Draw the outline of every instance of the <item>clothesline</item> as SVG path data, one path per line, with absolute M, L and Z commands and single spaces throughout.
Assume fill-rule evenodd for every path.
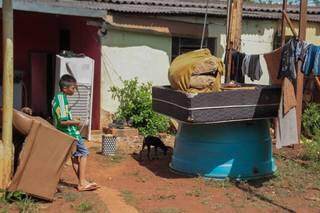
M 278 51 L 281 51 L 280 58 L 279 72 L 278 73 L 277 78 L 280 79 L 287 76 L 290 80 L 295 80 L 296 76 L 295 63 L 299 60 L 303 60 L 303 67 L 302 71 L 307 75 L 309 75 L 313 69 L 314 75 L 320 75 L 320 70 L 319 66 L 320 60 L 320 47 L 306 42 L 301 40 L 295 39 L 290 39 L 284 46 L 273 51 L 268 53 L 260 54 L 248 54 L 239 52 L 235 50 L 232 50 L 232 62 L 231 77 L 232 79 L 241 83 L 244 83 L 244 75 L 247 75 L 252 80 L 260 80 L 263 73 L 261 68 L 260 61 L 260 57 L 272 54 L 277 54 Z
M 296 83 L 297 77 L 296 62 L 301 59 L 302 63 L 302 72 L 307 76 L 312 73 L 315 75 L 320 75 L 320 47 L 298 39 L 291 39 L 282 47 L 268 53 L 252 55 L 233 50 L 232 55 L 232 69 L 231 78 L 241 83 L 244 83 L 244 75 L 249 76 L 253 80 L 259 80 L 263 73 L 260 64 L 260 57 L 263 56 L 266 62 L 270 78 L 272 84 L 281 84 L 282 88 L 282 91 L 276 127 L 276 139 L 277 137 L 276 147 L 279 148 L 297 143 L 298 139 L 296 108 L 297 104 L 296 99 Z M 315 82 L 320 85 L 320 82 Z

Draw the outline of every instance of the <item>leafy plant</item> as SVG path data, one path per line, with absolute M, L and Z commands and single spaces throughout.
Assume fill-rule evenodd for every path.
M 32 198 L 28 197 L 20 201 L 16 202 L 16 204 L 18 208 L 21 213 L 33 213 L 38 211 L 38 206 L 34 201 Z
M 92 210 L 93 208 L 93 207 L 92 203 L 85 201 L 81 203 L 76 207 L 76 211 L 81 213 L 83 212 L 87 212 Z
M 304 134 L 308 137 L 313 137 L 316 133 L 317 131 L 320 127 L 320 105 L 315 103 L 311 103 L 309 104 L 308 104 L 302 116 L 302 120 L 303 130 Z
M 1 202 L 2 202 L 6 203 L 5 202 L 9 203 L 17 201 L 23 201 L 23 200 L 28 198 L 28 196 L 24 193 L 20 191 L 8 192 L 10 191 L 1 190 L 0 193 L 3 195 L 0 198 Z
M 119 119 L 124 119 L 127 121 L 132 121 L 134 127 L 138 129 L 141 134 L 145 136 L 148 135 L 155 135 L 160 132 L 166 132 L 169 127 L 169 121 L 165 116 L 160 115 L 152 110 L 151 83 L 145 83 L 139 84 L 137 77 L 131 80 L 127 80 L 123 81 L 123 87 L 121 88 L 113 86 L 110 90 L 112 94 L 112 98 L 119 101 L 120 104 L 116 116 Z
M 304 153 L 303 157 L 308 160 L 311 160 L 320 164 L 320 130 L 317 130 L 313 138 L 313 140 L 305 140 L 303 144 L 304 148 Z
M 38 206 L 33 199 L 24 193 L 19 191 L 10 192 L 3 190 L 0 191 L 0 192 L 2 195 L 0 198 L 1 203 L 7 203 L 7 204 L 11 203 L 15 203 L 18 208 L 20 212 L 24 213 L 35 212 L 38 210 Z

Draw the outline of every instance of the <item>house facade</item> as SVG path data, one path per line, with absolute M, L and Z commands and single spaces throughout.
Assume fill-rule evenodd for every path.
M 154 4 L 148 4 L 138 0 L 133 3 L 129 1 L 121 1 L 121 3 L 113 3 L 108 13 L 108 18 L 103 19 L 107 22 L 108 35 L 102 39 L 101 92 L 101 110 L 102 115 L 107 112 L 115 112 L 117 108 L 117 102 L 112 99 L 109 90 L 110 86 L 121 86 L 121 80 L 127 80 L 136 77 L 142 82 L 151 82 L 155 85 L 164 85 L 169 84 L 167 75 L 171 60 L 178 55 L 184 52 L 200 48 L 200 44 L 205 12 L 204 1 L 191 1 L 175 0 L 162 3 L 150 0 Z M 250 54 L 260 54 L 270 52 L 279 44 L 281 24 L 281 5 L 245 4 L 243 8 L 243 18 L 241 42 L 241 51 Z M 205 47 L 209 48 L 214 55 L 223 58 L 225 53 L 226 41 L 226 1 L 209 1 L 207 28 L 205 35 Z M 308 9 L 307 41 L 320 45 L 320 8 L 313 7 Z M 299 8 L 295 6 L 288 6 L 288 13 L 298 33 Z M 260 81 L 253 82 L 260 84 L 269 84 L 269 77 L 267 73 L 266 66 L 262 61 L 262 66 L 264 73 Z M 286 30 L 286 37 L 293 36 L 288 26 Z M 250 78 L 245 81 L 251 83 Z

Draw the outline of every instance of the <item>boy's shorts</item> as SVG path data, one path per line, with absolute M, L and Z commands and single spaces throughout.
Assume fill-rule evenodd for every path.
M 89 152 L 87 148 L 84 143 L 85 140 L 83 139 L 79 139 L 81 140 L 77 140 L 76 146 L 76 150 L 73 154 L 72 156 L 75 157 L 85 157 L 89 155 Z

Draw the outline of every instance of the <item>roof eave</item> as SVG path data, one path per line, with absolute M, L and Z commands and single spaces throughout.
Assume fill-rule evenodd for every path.
M 27 2 L 17 1 L 13 0 L 13 10 L 32 12 L 46 13 L 50 14 L 63 15 L 77 16 L 86 17 L 97 18 L 101 18 L 107 15 L 107 10 L 99 10 L 87 8 L 79 8 L 62 6 L 56 5 L 52 5 L 44 3 L 38 2 Z M 2 0 L 0 0 L 0 8 L 2 8 Z

